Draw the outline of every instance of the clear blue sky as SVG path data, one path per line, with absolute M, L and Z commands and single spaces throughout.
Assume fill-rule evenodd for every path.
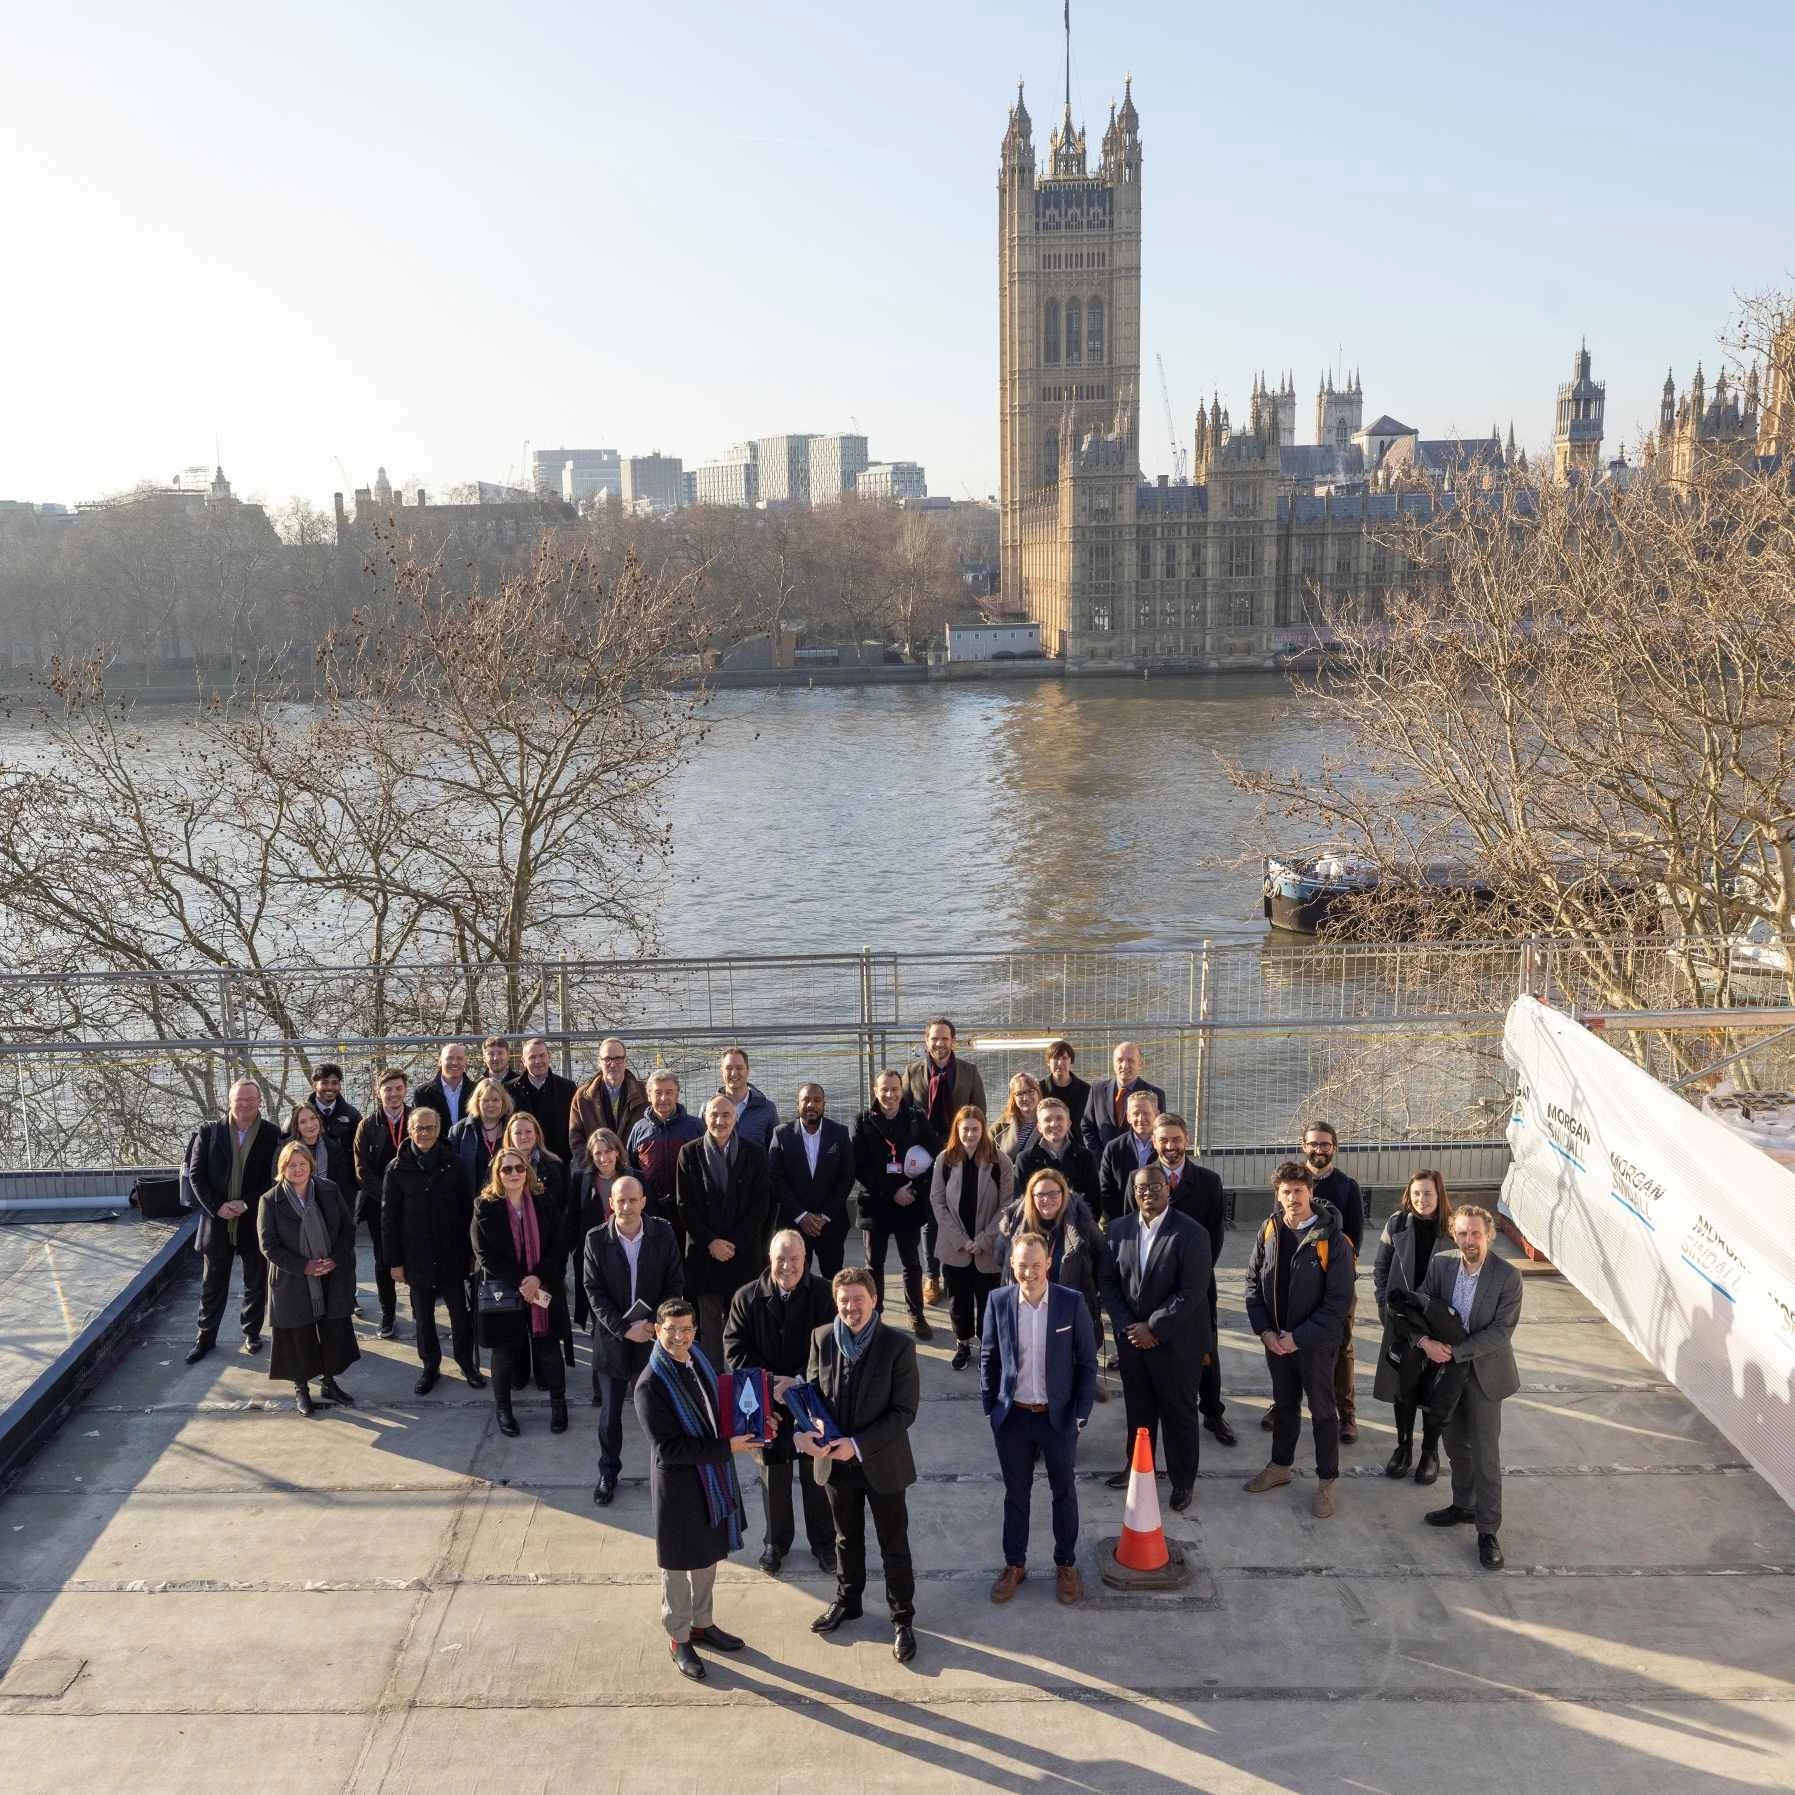
M 7 210 L 0 497 L 74 500 L 211 458 L 215 438 L 239 492 L 317 498 L 388 472 L 437 485 L 515 468 L 525 440 L 710 457 L 743 435 L 862 426 L 876 455 L 924 460 L 934 492 L 988 494 L 996 484 L 995 178 L 1006 110 L 1023 75 L 1042 153 L 1061 90 L 1060 0 L 914 0 L 889 10 L 810 0 L 666 0 L 665 4 L 136 6 L 93 0 L 79 8 L 12 9 L 0 34 L 0 188 Z M 1073 100 L 1093 139 L 1131 69 L 1145 142 L 1145 462 L 1168 465 L 1153 353 L 1164 353 L 1181 437 L 1212 384 L 1243 414 L 1252 371 L 1295 368 L 1304 441 L 1318 372 L 1339 355 L 1363 369 L 1368 417 L 1386 409 L 1431 434 L 1480 432 L 1511 417 L 1530 446 L 1549 438 L 1553 392 L 1584 332 L 1609 394 L 1609 445 L 1652 419 L 1666 366 L 1714 368 L 1736 290 L 1795 286 L 1795 224 L 1787 149 L 1795 9 L 1780 0 L 1590 8 L 1523 0 L 1472 9 L 1416 0 L 1268 6 L 1073 4 Z

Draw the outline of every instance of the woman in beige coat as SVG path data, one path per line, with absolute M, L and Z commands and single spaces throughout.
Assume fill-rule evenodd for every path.
M 939 1228 L 938 1251 L 950 1297 L 950 1313 L 957 1344 L 952 1364 L 962 1370 L 971 1360 L 975 1340 L 981 1335 L 986 1298 L 999 1281 L 1002 1242 L 997 1222 L 1013 1195 L 1015 1177 L 1012 1162 L 992 1141 L 982 1109 L 968 1104 L 955 1113 L 947 1146 L 935 1160 L 929 1200 Z

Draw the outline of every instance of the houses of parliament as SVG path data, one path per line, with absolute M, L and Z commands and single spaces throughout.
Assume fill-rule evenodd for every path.
M 1295 376 L 1256 379 L 1241 425 L 1217 397 L 1197 417 L 1188 480 L 1143 482 L 1137 441 L 1141 398 L 1142 138 L 1130 80 L 1092 159 L 1068 99 L 1041 166 L 1020 84 L 1002 142 L 999 183 L 1001 583 L 1007 604 L 1040 624 L 1043 650 L 1072 664 L 1168 670 L 1261 667 L 1325 642 L 1324 618 L 1344 604 L 1375 617 L 1395 574 L 1389 540 L 1399 519 L 1529 473 L 1513 437 L 1428 439 L 1387 414 L 1366 423 L 1359 374 L 1323 375 L 1315 397 L 1315 441 L 1297 444 Z M 1644 448 L 1683 465 L 1707 442 L 1789 455 L 1795 408 L 1786 373 L 1779 393 L 1707 391 L 1699 374 L 1680 406 L 1668 382 L 1660 431 Z M 1550 477 L 1595 482 L 1629 478 L 1627 463 L 1602 461 L 1605 393 L 1582 346 L 1558 395 Z

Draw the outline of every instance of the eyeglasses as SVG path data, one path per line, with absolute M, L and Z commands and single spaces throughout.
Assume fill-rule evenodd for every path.
M 523 1176 L 527 1169 L 523 1164 L 516 1162 L 509 1162 L 501 1165 L 500 1170 L 502 1176 Z

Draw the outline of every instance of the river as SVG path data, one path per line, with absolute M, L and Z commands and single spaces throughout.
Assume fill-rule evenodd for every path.
M 717 695 L 708 710 L 710 735 L 680 779 L 671 805 L 675 861 L 662 909 L 663 947 L 668 954 L 1005 948 L 1028 942 L 1087 949 L 1263 939 L 1255 801 L 1232 790 L 1221 759 L 1230 755 L 1279 767 L 1317 768 L 1327 746 L 1282 676 L 733 691 Z

